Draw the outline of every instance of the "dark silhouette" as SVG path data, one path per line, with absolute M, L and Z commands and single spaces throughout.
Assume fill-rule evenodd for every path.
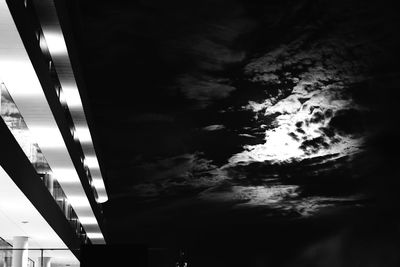
M 179 257 L 176 263 L 176 267 L 187 267 L 188 265 L 186 256 L 184 252 L 184 251 L 181 250 L 179 253 Z

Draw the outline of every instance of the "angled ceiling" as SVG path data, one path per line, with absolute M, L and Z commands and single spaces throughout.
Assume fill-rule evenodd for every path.
M 74 255 L 68 248 L 57 234 L 32 204 L 29 200 L 8 175 L 1 166 L 0 168 L 0 237 L 12 244 L 13 236 L 25 236 L 29 237 L 29 248 L 55 248 L 66 250 L 52 251 L 46 251 L 45 256 L 53 257 L 53 263 L 64 264 L 80 264 Z M 28 256 L 36 261 L 40 256 L 40 251 L 30 251 Z

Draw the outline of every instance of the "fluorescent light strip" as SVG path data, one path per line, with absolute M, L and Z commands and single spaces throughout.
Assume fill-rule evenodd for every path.
M 97 224 L 97 221 L 95 217 L 80 217 L 79 220 L 81 224 L 89 225 L 93 225 Z
M 45 38 L 48 49 L 53 61 L 64 95 L 65 100 L 68 106 L 75 125 L 77 135 L 82 147 L 85 157 L 96 157 L 93 146 L 91 135 L 89 131 L 78 88 L 72 68 L 65 40 L 62 31 L 55 6 L 53 0 L 42 0 L 40 1 L 34 1 L 35 7 L 39 14 L 46 14 L 46 16 L 39 16 L 40 21 L 44 38 Z M 93 160 L 92 163 L 88 163 L 92 175 L 93 173 L 93 169 L 99 169 L 99 162 Z M 104 189 L 97 193 L 101 196 L 102 201 L 107 200 L 107 193 Z M 101 172 L 98 176 L 96 172 L 96 176 L 102 177 Z
M 107 201 L 108 201 L 108 197 L 104 196 L 99 196 L 97 199 L 97 200 L 99 203 L 103 203 Z
M 67 104 L 70 110 L 73 110 L 77 108 L 82 107 L 81 99 L 79 93 L 78 89 L 73 86 L 64 86 L 66 85 L 62 86 L 62 87 Z
M 91 169 L 99 169 L 99 165 L 96 157 L 94 156 L 87 156 L 84 161 L 86 166 L 90 167 L 88 168 Z
M 90 208 L 90 204 L 86 196 L 67 196 L 67 200 L 71 205 L 72 206 L 76 208 L 81 208 L 83 207 Z
M 88 232 L 86 233 L 88 237 L 89 238 L 92 240 L 93 239 L 102 239 L 104 238 L 102 234 L 103 233 L 97 232 Z
M 64 55 L 66 50 L 67 50 L 62 33 L 61 33 L 57 31 L 48 31 L 46 35 L 46 42 L 48 47 L 50 43 L 51 45 L 51 53 L 54 55 Z
M 89 127 L 80 126 L 76 126 L 75 130 L 79 140 L 82 144 L 89 143 L 93 142 L 92 141 L 91 134 L 88 128 Z
M 99 178 L 93 178 L 92 180 L 92 184 L 91 182 L 92 186 L 93 186 L 98 189 L 105 189 L 105 186 L 103 180 Z

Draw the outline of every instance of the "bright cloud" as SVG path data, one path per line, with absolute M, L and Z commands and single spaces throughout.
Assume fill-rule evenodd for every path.
M 265 131 L 265 144 L 245 145 L 242 151 L 230 157 L 228 166 L 241 165 L 246 165 L 252 162 L 265 162 L 280 163 L 333 154 L 340 156 L 349 155 L 361 150 L 364 140 L 363 136 L 342 132 L 336 129 L 332 122 L 335 117 L 350 110 L 361 113 L 366 110 L 354 102 L 347 91 L 348 85 L 359 81 L 363 63 L 358 61 L 347 62 L 342 60 L 343 44 L 339 41 L 330 43 L 329 50 L 321 49 L 327 45 L 316 46 L 309 51 L 297 51 L 303 41 L 300 39 L 272 51 L 248 64 L 246 70 L 252 82 L 264 84 L 267 97 L 260 101 L 250 101 L 243 109 L 254 111 L 254 118 Z M 271 90 L 271 86 L 278 87 L 278 89 Z M 271 122 L 263 122 L 267 117 Z M 330 57 L 326 58 L 328 52 Z

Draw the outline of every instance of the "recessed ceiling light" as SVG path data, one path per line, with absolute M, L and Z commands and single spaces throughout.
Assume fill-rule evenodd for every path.
M 99 203 L 103 203 L 108 201 L 108 197 L 106 196 L 100 196 L 97 198 L 97 202 Z
M 93 179 L 91 184 L 97 189 L 104 189 L 105 187 L 103 180 L 99 178 L 94 178 L 96 179 Z
M 80 126 L 76 127 L 76 132 L 80 141 L 80 142 L 85 143 L 91 143 L 92 141 L 90 132 L 88 128 L 89 127 L 83 126 Z
M 20 223 L 25 224 L 29 223 L 29 221 L 23 221 Z
M 99 168 L 98 161 L 97 163 L 97 158 L 94 156 L 87 156 L 85 159 L 85 165 L 87 165 L 90 169 Z
M 48 45 L 50 51 L 52 55 L 65 55 L 67 54 L 67 50 L 63 35 L 61 33 L 54 31 L 45 31 L 44 33 L 46 41 Z

